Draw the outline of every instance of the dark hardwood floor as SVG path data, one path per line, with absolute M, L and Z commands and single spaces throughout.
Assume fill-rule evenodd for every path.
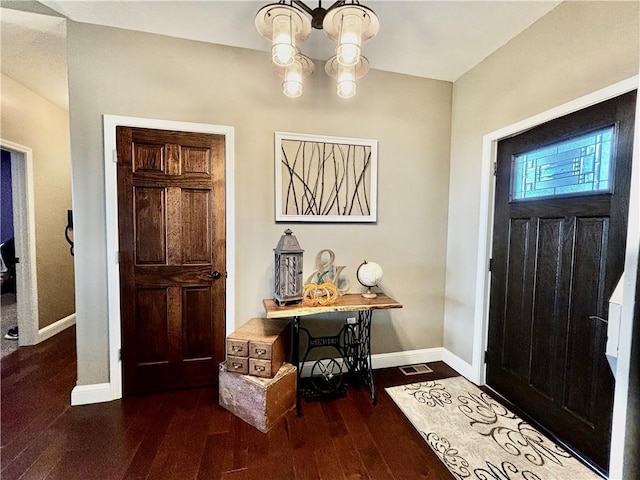
M 303 402 L 303 416 L 298 419 L 293 411 L 266 435 L 219 407 L 216 388 L 195 389 L 135 397 L 100 404 L 70 407 L 70 393 L 76 381 L 75 328 L 70 329 L 34 347 L 24 347 L 2 359 L 1 372 L 1 478 L 5 480 L 24 479 L 73 480 L 84 479 L 247 479 L 449 479 L 453 478 L 383 390 L 387 386 L 452 376 L 457 373 L 441 362 L 430 364 L 435 373 L 405 378 L 396 368 L 375 371 L 378 405 L 372 406 L 366 389 L 351 386 L 346 397 L 331 401 Z

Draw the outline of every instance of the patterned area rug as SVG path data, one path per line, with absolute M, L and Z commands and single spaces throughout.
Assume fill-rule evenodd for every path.
M 601 478 L 565 451 L 463 377 L 454 377 L 447 379 L 417 383 L 387 388 L 387 392 L 428 444 L 457 479 L 500 480 L 588 480 Z

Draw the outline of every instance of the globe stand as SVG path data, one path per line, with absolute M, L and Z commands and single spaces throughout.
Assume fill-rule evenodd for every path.
M 371 287 L 367 287 L 367 290 L 360 295 L 364 298 L 370 299 L 373 299 L 377 297 L 377 294 L 371 291 Z
M 356 277 L 358 281 L 366 290 L 360 295 L 364 298 L 369 299 L 373 299 L 377 297 L 377 294 L 371 291 L 371 288 L 377 286 L 382 279 L 383 272 L 381 267 L 376 262 L 369 262 L 365 261 L 359 265 L 356 271 Z

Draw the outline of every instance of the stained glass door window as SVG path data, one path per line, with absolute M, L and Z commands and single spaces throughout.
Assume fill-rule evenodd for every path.
M 512 156 L 512 180 L 510 201 L 523 201 L 537 199 L 544 197 L 564 196 L 580 194 L 610 193 L 612 184 L 611 173 L 614 167 L 612 151 L 614 126 L 608 127 L 530 151 Z

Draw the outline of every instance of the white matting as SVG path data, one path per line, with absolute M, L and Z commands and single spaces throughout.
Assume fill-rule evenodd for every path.
M 428 444 L 457 479 L 470 479 L 583 480 L 600 479 L 600 477 L 543 435 L 463 377 L 444 379 L 386 388 L 387 392 Z

